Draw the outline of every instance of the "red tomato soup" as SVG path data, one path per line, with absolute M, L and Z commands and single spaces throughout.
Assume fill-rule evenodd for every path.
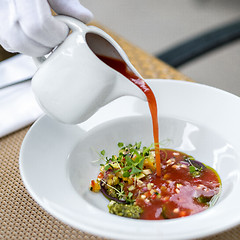
M 148 175 L 143 181 L 143 186 L 137 188 L 136 193 L 139 194 L 136 199 L 136 204 L 143 208 L 143 212 L 140 219 L 149 219 L 153 220 L 160 219 L 166 219 L 177 218 L 191 215 L 202 211 L 208 208 L 213 203 L 214 197 L 220 192 L 220 179 L 214 170 L 201 164 L 198 162 L 197 168 L 195 168 L 194 161 L 188 160 L 189 156 L 180 152 L 168 149 L 161 150 L 162 162 L 162 178 L 157 177 L 155 173 Z

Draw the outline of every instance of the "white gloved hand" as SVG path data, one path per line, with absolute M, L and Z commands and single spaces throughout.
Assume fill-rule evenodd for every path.
M 80 4 L 78 0 L 0 0 L 0 43 L 8 52 L 17 52 L 36 57 L 42 56 L 48 53 L 65 39 L 69 31 L 67 25 L 53 17 L 51 13 L 51 8 L 58 14 L 70 16 L 76 18 L 85 23 L 86 23 L 92 19 L 92 13 Z

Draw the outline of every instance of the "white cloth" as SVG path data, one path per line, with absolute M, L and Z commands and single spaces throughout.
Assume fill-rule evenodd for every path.
M 51 7 L 56 13 L 69 16 L 76 18 L 85 23 L 86 23 L 92 19 L 92 13 L 80 4 L 78 0 L 0 0 L 0 43 L 7 51 L 14 52 L 19 52 L 30 56 L 39 57 L 47 54 L 55 47 L 63 41 L 68 34 L 69 30 L 66 24 L 59 21 L 51 15 Z
M 30 124 L 36 120 L 43 113 L 36 101 L 31 89 L 31 83 L 30 81 L 13 85 L 7 88 L 6 86 L 14 83 L 17 81 L 32 77 L 36 70 L 37 69 L 30 56 L 19 55 L 15 56 L 0 63 L 0 138 L 6 135 L 22 128 Z
M 32 92 L 31 87 L 31 82 L 21 83 L 20 84 L 5 88 L 0 90 L 0 138 L 6 135 L 22 128 L 34 122 L 43 113 L 36 101 Z

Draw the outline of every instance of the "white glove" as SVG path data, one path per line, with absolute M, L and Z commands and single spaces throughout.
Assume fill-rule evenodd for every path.
M 0 0 L 0 43 L 8 52 L 17 52 L 36 57 L 42 56 L 48 53 L 65 39 L 69 31 L 68 26 L 64 23 L 59 21 L 51 15 L 51 7 L 56 13 L 69 16 L 76 18 L 85 23 L 91 20 L 93 16 L 91 12 L 80 4 L 78 0 Z

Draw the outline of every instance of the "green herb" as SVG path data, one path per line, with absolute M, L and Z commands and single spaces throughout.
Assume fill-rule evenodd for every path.
M 133 195 L 133 193 L 131 192 L 128 193 L 128 198 L 131 198 Z
M 132 144 L 124 145 L 121 141 L 117 144 L 120 149 L 118 156 L 113 155 L 109 158 L 106 157 L 102 158 L 105 154 L 105 150 L 102 150 L 99 155 L 100 155 L 101 159 L 105 159 L 105 164 L 100 164 L 106 172 L 109 171 L 107 174 L 115 174 L 121 171 L 121 174 L 109 179 L 109 182 L 101 180 L 104 185 L 106 190 L 109 195 L 113 197 L 117 197 L 118 199 L 125 200 L 127 204 L 132 204 L 136 201 L 133 198 L 133 193 L 128 191 L 124 191 L 125 186 L 130 179 L 135 177 L 142 173 L 144 164 L 144 160 L 148 157 L 151 150 L 152 146 L 145 148 L 141 149 L 141 142 L 136 142 L 133 146 Z M 119 178 L 121 182 L 119 184 Z
M 167 215 L 167 209 L 165 205 L 162 207 L 162 211 L 161 215 L 162 215 L 164 219 L 169 219 L 169 217 Z
M 197 169 L 193 166 L 191 165 L 190 164 L 189 169 L 190 174 L 193 174 L 196 170 Z
M 154 146 L 154 144 L 153 144 L 148 147 L 144 147 L 143 150 L 143 156 L 149 156 L 150 151 L 153 150 Z
M 141 142 L 137 143 L 136 142 L 135 147 L 136 149 L 140 150 L 141 146 Z
M 119 169 L 114 168 L 116 169 L 112 170 L 115 172 L 122 171 L 123 177 L 127 177 L 126 178 L 130 177 L 130 175 L 134 176 L 142 172 L 145 156 L 150 155 L 146 153 L 150 151 L 150 148 L 146 148 L 144 149 L 146 150 L 141 153 L 140 149 L 141 147 L 141 142 L 135 143 L 135 145 L 130 144 L 126 146 L 121 142 L 119 142 L 117 146 L 121 148 L 119 152 L 119 156 L 117 157 L 113 155 L 112 157 L 108 159 L 106 157 L 106 163 L 104 169 L 107 171 L 110 167 L 116 163 L 118 164 L 119 168 Z M 103 150 L 102 149 L 101 154 L 101 155 L 105 155 L 105 151 Z
M 130 171 L 129 173 L 126 169 L 123 173 L 123 177 L 127 178 L 128 177 L 130 176 Z
M 121 142 L 119 142 L 118 145 L 119 148 L 121 148 L 125 145 Z
M 110 168 L 112 167 L 110 166 L 112 165 L 108 164 L 104 167 L 104 171 L 105 169 L 106 171 Z
M 103 180 L 100 181 L 102 182 L 110 189 L 114 190 L 114 192 L 118 197 L 120 199 L 124 197 L 125 195 L 125 191 L 123 190 L 124 186 L 123 183 L 120 183 L 116 186 L 118 187 L 114 187 L 108 184 Z
M 103 150 L 99 153 L 103 156 L 105 155 L 105 150 Z
M 185 156 L 184 160 L 185 158 L 185 162 L 186 160 L 189 164 L 189 170 L 190 174 L 194 177 L 200 177 L 201 173 L 203 169 L 203 167 L 199 165 L 199 163 L 191 156 Z
M 123 174 L 129 177 L 131 175 L 135 175 L 142 172 L 143 169 L 144 157 L 139 154 L 139 153 L 134 151 L 135 155 L 136 153 L 136 157 L 133 161 L 132 158 L 128 155 L 126 155 L 125 160 L 126 160 L 125 165 L 123 168 Z
M 128 204 L 131 204 L 135 202 L 136 201 L 132 199 L 133 195 L 132 191 L 131 193 L 130 191 L 127 196 L 126 201 Z
M 190 174 L 194 177 L 200 177 L 201 173 L 201 170 L 199 170 L 195 168 L 193 169 L 195 170 L 190 170 Z M 191 167 L 190 165 L 189 169 Z
M 125 191 L 123 190 L 124 186 L 123 183 L 119 183 L 118 185 L 120 186 L 120 189 L 117 193 L 119 199 L 123 198 L 125 195 Z
M 196 200 L 200 203 L 206 204 L 209 205 L 209 203 L 211 200 L 213 196 L 207 197 L 209 196 L 202 196 L 202 195 L 196 198 Z

